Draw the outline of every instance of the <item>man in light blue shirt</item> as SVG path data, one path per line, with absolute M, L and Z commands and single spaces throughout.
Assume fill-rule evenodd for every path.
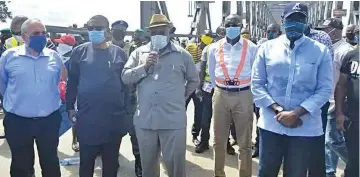
M 283 17 L 283 24 L 286 34 L 265 43 L 259 49 L 252 70 L 252 91 L 255 103 L 260 109 L 260 118 L 258 124 L 260 131 L 260 140 L 259 177 L 273 177 L 277 176 L 282 162 L 284 158 L 284 166 L 283 170 L 287 177 L 303 177 L 307 176 L 307 172 L 312 144 L 323 134 L 321 115 L 321 107 L 329 100 L 332 90 L 332 59 L 329 50 L 326 46 L 303 35 L 307 18 L 307 6 L 300 3 L 291 3 L 285 6 Z
M 61 73 L 64 68 L 60 57 L 55 51 L 45 48 L 46 42 L 46 30 L 43 24 L 38 20 L 29 19 L 23 23 L 21 29 L 22 37 L 26 45 L 24 45 L 7 50 L 2 56 L 0 60 L 0 93 L 4 98 L 3 108 L 7 112 L 4 121 L 5 135 L 11 151 L 12 157 L 11 169 L 10 170 L 11 177 L 23 177 L 30 176 L 33 167 L 34 155 L 34 140 L 36 141 L 43 177 L 61 177 L 59 163 L 57 155 L 57 148 L 59 140 L 58 134 L 62 117 L 59 110 L 61 104 L 60 95 L 58 87 L 61 77 L 66 77 Z

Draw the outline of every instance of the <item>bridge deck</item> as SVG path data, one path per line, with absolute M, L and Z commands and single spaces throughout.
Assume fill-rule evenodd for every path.
M 191 141 L 191 126 L 193 122 L 193 105 L 189 103 L 188 116 L 188 132 L 186 157 L 187 159 L 187 177 L 208 177 L 213 176 L 212 167 L 213 169 L 213 153 L 212 148 L 201 155 L 194 152 L 194 146 Z M 123 140 L 120 151 L 121 154 L 119 158 L 120 163 L 120 167 L 118 175 L 120 177 L 135 177 L 133 170 L 134 163 L 134 159 L 131 148 L 131 143 L 128 135 Z M 5 140 L 0 140 L 0 177 L 9 177 L 9 171 L 11 155 L 8 145 Z M 71 131 L 69 131 L 60 138 L 59 151 L 59 155 L 60 159 L 71 157 L 78 157 L 79 154 L 73 152 L 71 148 Z M 225 171 L 228 177 L 237 177 L 237 157 L 228 155 L 227 154 Z M 74 177 L 78 176 L 78 165 L 61 167 L 62 177 Z M 101 159 L 98 158 L 96 164 L 94 176 L 99 177 L 101 176 Z M 253 159 L 253 177 L 257 176 L 258 159 Z M 37 177 L 41 177 L 41 171 L 37 158 L 36 160 L 35 170 Z M 338 170 L 338 174 L 342 173 L 345 165 L 341 162 Z M 161 177 L 167 177 L 166 173 L 163 167 L 161 167 Z M 3 127 L 0 125 L 0 132 L 3 132 Z M 256 135 L 254 130 L 253 136 Z M 2 121 L 2 117 L 0 121 Z

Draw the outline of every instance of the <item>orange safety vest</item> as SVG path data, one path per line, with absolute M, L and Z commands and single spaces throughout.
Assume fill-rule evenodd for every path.
M 220 78 L 216 78 L 216 83 L 224 85 L 232 85 L 237 86 L 250 83 L 251 79 L 250 77 L 246 79 L 242 80 L 240 80 L 238 79 L 243 68 L 246 60 L 247 51 L 248 47 L 248 42 L 247 40 L 243 40 L 243 48 L 241 54 L 241 58 L 235 73 L 234 78 L 231 80 L 224 62 L 223 42 L 220 42 L 219 52 L 219 56 L 220 58 L 219 63 L 223 71 L 223 72 L 225 79 Z

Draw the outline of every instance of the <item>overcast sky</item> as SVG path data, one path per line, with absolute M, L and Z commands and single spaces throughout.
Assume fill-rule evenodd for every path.
M 81 26 L 88 21 L 91 16 L 100 14 L 106 16 L 111 23 L 117 20 L 126 20 L 129 24 L 129 30 L 133 30 L 140 27 L 140 1 L 132 0 L 93 0 L 91 3 L 90 0 L 56 0 L 58 1 L 50 0 L 12 0 L 8 6 L 13 15 L 13 16 L 20 15 L 24 15 L 30 18 L 35 18 L 40 19 L 43 23 L 47 25 L 68 26 L 75 23 Z M 192 18 L 187 17 L 188 11 L 188 1 L 180 0 L 169 0 L 166 1 L 169 14 L 171 20 L 177 29 L 176 33 L 189 33 L 190 29 L 190 25 Z M 215 29 L 221 22 L 221 1 L 217 1 L 217 2 L 210 4 L 210 8 L 212 24 L 212 28 Z M 10 19 L 7 23 L 0 23 L 1 28 L 9 27 Z M 232 2 L 232 13 L 236 12 L 235 2 Z

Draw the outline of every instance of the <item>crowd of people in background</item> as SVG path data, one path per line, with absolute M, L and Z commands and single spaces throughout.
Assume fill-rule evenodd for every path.
M 160 152 L 169 177 L 186 177 L 186 110 L 191 99 L 194 104 L 194 121 L 191 132 L 196 154 L 210 150 L 209 136 L 214 135 L 214 177 L 223 177 L 226 154 L 235 155 L 234 145 L 238 146 L 239 177 L 252 177 L 252 158 L 259 158 L 258 177 L 277 177 L 282 163 L 284 175 L 290 177 L 335 177 L 339 158 L 346 162 L 345 177 L 359 177 L 359 153 L 359 28 L 355 25 L 347 25 L 346 36 L 341 36 L 344 26 L 338 18 L 330 18 L 314 28 L 307 22 L 308 10 L 306 5 L 301 3 L 290 3 L 285 6 L 282 18 L 283 33 L 279 24 L 268 24 L 265 38 L 256 39 L 251 36 L 250 29 L 242 24 L 242 16 L 230 14 L 214 32 L 208 30 L 194 39 L 178 38 L 174 36 L 176 29 L 165 15 L 157 14 L 152 16 L 148 28 L 135 30 L 130 41 L 124 41 L 129 24 L 121 19 L 112 23 L 102 15 L 93 16 L 84 26 L 88 34 L 65 34 L 47 33 L 45 26 L 41 21 L 22 16 L 13 17 L 10 28 L 1 30 L 0 91 L 5 117 L 4 122 L 5 136 L 12 154 L 10 173 L 12 177 L 35 176 L 34 163 L 34 139 L 37 146 L 43 177 L 61 177 L 57 150 L 60 136 L 72 128 L 72 149 L 80 154 L 80 177 L 93 176 L 95 159 L 100 155 L 102 159 L 102 172 L 104 177 L 116 177 L 119 166 L 118 157 L 122 138 L 129 133 L 135 159 L 134 172 L 137 177 L 156 177 L 160 175 Z M 252 144 L 253 114 L 257 118 L 256 142 Z M 213 123 L 213 133 L 209 131 Z M 78 28 L 75 23 L 71 28 Z

